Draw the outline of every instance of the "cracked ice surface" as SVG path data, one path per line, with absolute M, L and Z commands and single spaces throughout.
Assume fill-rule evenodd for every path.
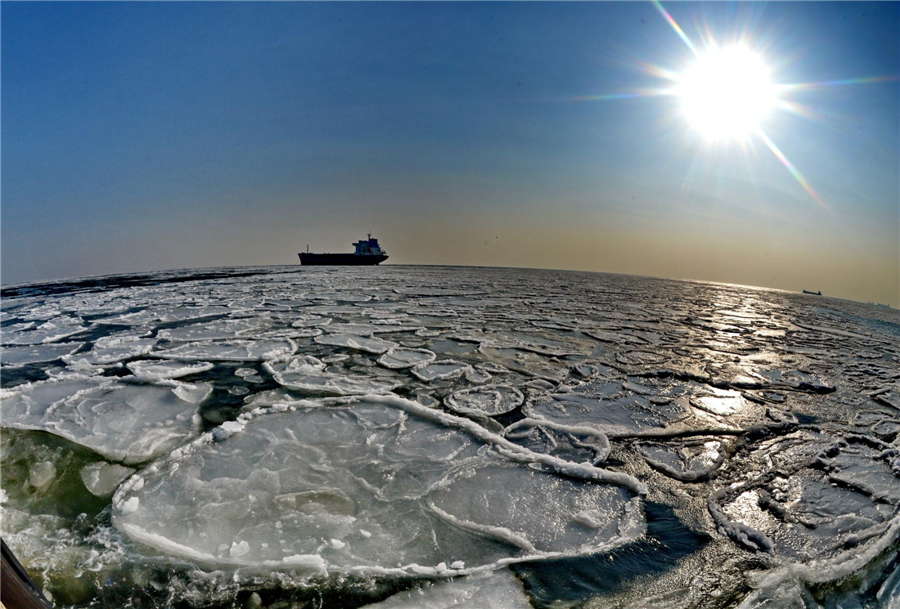
M 644 530 L 639 505 L 627 489 L 580 480 L 574 467 L 569 478 L 535 470 L 484 451 L 501 438 L 475 438 L 452 416 L 433 419 L 416 404 L 396 398 L 367 397 L 342 407 L 302 402 L 288 409 L 259 411 L 204 438 L 124 485 L 114 500 L 116 525 L 134 538 L 157 548 L 203 562 L 292 568 L 305 567 L 316 571 L 377 573 L 391 571 L 422 575 L 477 571 L 517 561 L 608 550 L 639 537 Z M 525 450 L 519 458 L 531 460 Z M 465 567 L 446 567 L 461 562 Z
M 124 606 L 148 595 L 194 606 L 227 605 L 260 581 L 284 595 L 263 604 L 343 603 L 350 581 L 338 575 L 308 579 L 309 573 L 368 573 L 364 586 L 381 600 L 394 591 L 395 577 L 452 578 L 447 587 L 422 585 L 395 603 L 465 598 L 484 582 L 458 575 L 532 557 L 575 554 L 577 559 L 512 565 L 533 606 L 641 607 L 645 598 L 668 607 L 790 606 L 884 606 L 896 594 L 900 503 L 900 316 L 893 310 L 821 297 L 734 286 L 555 271 L 387 266 L 367 269 L 261 268 L 170 272 L 3 288 L 1 425 L 21 441 L 3 443 L 3 534 L 18 543 L 54 595 L 84 589 L 80 606 Z M 110 493 L 118 490 L 114 514 L 122 530 L 109 528 Z M 312 590 L 301 600 L 287 590 Z M 57 552 L 62 539 L 74 553 Z M 62 555 L 79 556 L 63 568 Z

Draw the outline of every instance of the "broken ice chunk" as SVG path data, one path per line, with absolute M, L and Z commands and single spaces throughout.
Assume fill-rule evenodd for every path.
M 9 345 L 35 345 L 45 343 L 52 343 L 81 332 L 87 329 L 80 318 L 64 317 L 56 317 L 31 330 L 23 332 L 4 332 L 2 336 L 3 343 Z
M 524 397 L 522 393 L 514 387 L 502 385 L 492 385 L 459 391 L 452 394 L 445 399 L 446 405 L 452 410 L 461 414 L 495 416 L 507 413 L 513 410 L 523 403 Z
M 134 469 L 116 464 L 112 464 L 100 461 L 90 464 L 84 467 L 80 472 L 81 478 L 87 489 L 94 495 L 101 497 L 111 496 L 120 483 L 133 473 Z
M 492 377 L 492 375 L 484 370 L 476 368 L 470 368 L 465 373 L 466 380 L 474 384 L 479 384 L 488 382 Z
M 205 384 L 192 385 L 170 381 L 153 384 L 112 383 L 107 381 L 88 379 L 74 379 L 28 384 L 4 393 L 0 408 L 4 427 L 43 430 L 63 437 L 94 450 L 110 459 L 131 463 L 143 462 L 169 452 L 177 445 L 197 434 L 194 418 L 198 404 L 209 395 L 211 388 Z
M 427 382 L 457 378 L 466 372 L 471 367 L 467 364 L 447 359 L 425 364 L 419 364 L 411 370 L 412 374 L 421 380 Z
M 659 471 L 675 479 L 688 482 L 693 482 L 705 480 L 722 465 L 727 453 L 723 442 L 715 439 L 696 439 L 672 442 L 668 444 L 649 444 L 640 447 L 647 463 Z
M 224 361 L 265 361 L 292 354 L 296 349 L 295 343 L 287 339 L 282 340 L 261 340 L 257 341 L 243 340 L 233 340 L 209 342 L 196 342 L 188 343 L 172 348 L 152 352 L 151 356 L 168 359 Z
M 266 326 L 258 319 L 220 319 L 214 321 L 160 330 L 158 334 L 159 338 L 174 341 L 228 340 L 237 338 L 243 333 L 255 332 Z
M 312 356 L 299 356 L 290 359 L 264 364 L 264 368 L 271 374 L 278 383 L 292 389 L 336 395 L 345 395 L 386 393 L 403 384 L 399 379 L 394 380 L 357 375 L 324 372 L 325 363 Z
M 6 347 L 0 349 L 0 364 L 5 367 L 14 367 L 37 363 L 50 362 L 57 360 L 76 351 L 82 347 L 84 343 L 60 343 L 56 344 L 46 344 L 32 346 Z
M 129 362 L 126 366 L 136 377 L 144 379 L 155 380 L 171 379 L 207 371 L 214 367 L 213 363 L 203 362 L 181 362 L 176 360 L 168 361 L 141 361 Z
M 329 334 L 315 337 L 314 341 L 319 344 L 328 345 L 339 346 L 375 354 L 382 354 L 397 346 L 397 343 L 374 337 L 366 337 L 354 334 Z
M 54 465 L 51 461 L 35 462 L 31 467 L 29 479 L 29 484 L 36 489 L 41 489 L 52 481 L 57 473 Z
M 157 339 L 131 335 L 114 335 L 100 338 L 95 341 L 91 350 L 73 355 L 63 356 L 64 361 L 70 364 L 84 364 L 92 366 L 110 364 L 149 353 Z
M 437 357 L 434 353 L 426 349 L 392 348 L 379 358 L 378 363 L 388 368 L 395 369 L 409 368 L 418 365 L 434 361 Z
M 710 388 L 705 395 L 690 398 L 690 404 L 694 407 L 714 415 L 729 415 L 741 412 L 751 404 L 743 397 L 739 391 Z
M 399 593 L 381 602 L 365 606 L 364 609 L 450 609 L 469 608 L 474 609 L 479 607 L 495 609 L 530 609 L 532 606 L 521 584 L 508 568 L 487 574 L 481 574 L 439 583 L 425 583 L 422 587 Z M 453 569 L 464 568 L 451 565 Z
M 137 511 L 139 507 L 140 503 L 138 497 L 132 497 L 124 501 L 124 502 L 118 507 L 122 514 L 126 515 L 131 514 Z
M 229 550 L 229 555 L 233 558 L 237 558 L 249 553 L 250 549 L 249 545 L 247 541 L 238 542 L 233 542 Z

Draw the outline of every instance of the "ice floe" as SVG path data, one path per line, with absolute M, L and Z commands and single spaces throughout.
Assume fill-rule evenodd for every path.
M 94 341 L 92 349 L 72 355 L 63 356 L 63 360 L 72 365 L 103 366 L 143 355 L 149 353 L 157 341 L 153 338 L 131 335 L 111 335 L 113 336 L 102 337 Z
M 450 409 L 460 414 L 471 414 L 495 416 L 512 411 L 524 402 L 524 396 L 519 390 L 511 386 L 497 385 L 492 385 L 455 392 L 446 398 L 445 403 Z
M 509 569 L 502 569 L 495 572 L 466 577 L 447 582 L 427 583 L 421 587 L 399 593 L 381 602 L 364 606 L 366 609 L 477 609 L 490 607 L 492 609 L 530 609 L 532 605 L 524 592 L 522 585 Z
M 337 346 L 377 354 L 385 353 L 394 348 L 397 347 L 397 343 L 374 337 L 367 337 L 354 334 L 328 334 L 315 337 L 314 341 L 319 344 Z
M 309 392 L 336 395 L 349 395 L 375 393 L 386 393 L 402 385 L 403 381 L 399 379 L 375 378 L 345 373 L 329 372 L 325 370 L 326 363 L 311 356 L 299 356 L 291 359 L 284 359 L 265 364 L 265 368 L 279 384 L 292 389 Z
M 31 346 L 7 347 L 0 348 L 0 363 L 6 367 L 17 367 L 36 363 L 53 362 L 73 353 L 82 347 L 85 343 L 57 343 L 55 344 L 44 344 Z
M 130 464 L 144 462 L 166 453 L 195 435 L 197 425 L 196 408 L 210 393 L 210 387 L 204 384 L 192 385 L 171 381 L 154 384 L 131 384 L 106 382 L 89 379 L 72 379 L 23 385 L 2 393 L 2 423 L 6 427 L 47 431 L 92 449 L 108 458 Z
M 196 361 L 192 362 L 147 360 L 140 360 L 127 363 L 126 367 L 138 378 L 152 380 L 158 380 L 178 378 L 189 375 L 204 372 L 212 369 L 215 365 L 208 362 Z
M 410 370 L 413 375 L 423 381 L 428 382 L 453 379 L 462 375 L 472 367 L 467 364 L 448 359 L 419 364 Z
M 132 468 L 104 462 L 97 462 L 86 466 L 81 471 L 81 478 L 87 489 L 93 494 L 102 497 L 107 496 L 111 496 L 119 485 L 128 477 L 136 471 Z
M 194 342 L 184 344 L 171 348 L 153 351 L 150 355 L 160 358 L 172 359 L 221 361 L 264 361 L 291 354 L 296 350 L 296 344 L 290 340 L 230 340 L 226 341 Z
M 378 363 L 388 368 L 395 369 L 409 368 L 434 361 L 436 357 L 434 353 L 425 349 L 414 349 L 395 347 L 386 352 L 379 358 Z
M 254 565 L 310 573 L 406 574 L 430 577 L 477 572 L 524 560 L 588 554 L 608 550 L 640 537 L 645 529 L 639 500 L 628 487 L 638 483 L 589 466 L 554 460 L 518 447 L 464 419 L 436 412 L 401 398 L 368 396 L 342 406 L 301 401 L 283 409 L 253 411 L 201 438 L 122 484 L 114 499 L 114 523 L 134 539 L 165 552 L 214 565 Z M 527 462 L 543 463 L 566 476 L 524 466 Z M 502 491 L 513 485 L 524 492 L 512 494 Z M 485 447 L 497 448 L 496 454 L 485 453 Z
M 54 318 L 26 331 L 10 332 L 5 330 L 1 335 L 3 344 L 10 345 L 35 345 L 56 342 L 82 332 L 87 329 L 80 318 L 60 316 Z
M 223 340 L 236 339 L 245 334 L 252 335 L 264 329 L 266 325 L 265 320 L 255 319 L 224 319 L 201 323 L 173 328 L 161 329 L 158 334 L 158 338 L 173 341 L 181 341 L 185 342 L 207 340 Z

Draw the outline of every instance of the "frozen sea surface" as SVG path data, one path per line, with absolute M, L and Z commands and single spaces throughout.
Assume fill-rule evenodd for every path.
M 5 540 L 58 606 L 106 607 L 891 607 L 900 603 L 900 314 L 893 310 L 815 296 L 727 285 L 556 271 L 386 266 L 366 269 L 277 267 L 180 271 L 6 287 L 2 294 L 0 526 Z

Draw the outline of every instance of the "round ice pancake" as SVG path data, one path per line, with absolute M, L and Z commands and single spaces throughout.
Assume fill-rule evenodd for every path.
M 335 373 L 326 371 L 326 363 L 312 356 L 302 355 L 287 359 L 283 358 L 263 365 L 279 384 L 292 389 L 311 393 L 339 395 L 386 393 L 403 384 L 403 380 L 356 375 L 343 372 Z
M 436 359 L 436 355 L 431 351 L 424 349 L 396 348 L 392 348 L 381 356 L 378 361 L 383 366 L 393 369 L 409 368 L 417 365 L 430 363 Z
M 510 412 L 523 403 L 524 397 L 522 393 L 514 387 L 501 385 L 494 385 L 459 391 L 452 394 L 445 399 L 445 404 L 452 410 L 461 414 L 470 414 L 496 416 Z
M 579 465 L 570 464 L 569 477 L 540 471 L 492 452 L 488 431 L 475 438 L 465 427 L 473 423 L 445 414 L 435 418 L 420 416 L 422 407 L 398 398 L 366 397 L 346 406 L 326 406 L 309 401 L 257 411 L 225 425 L 127 481 L 114 497 L 114 524 L 131 537 L 165 552 L 209 565 L 257 566 L 322 573 L 347 573 L 439 575 L 494 568 L 509 562 L 598 552 L 633 540 L 644 532 L 640 503 L 626 488 L 578 480 Z

